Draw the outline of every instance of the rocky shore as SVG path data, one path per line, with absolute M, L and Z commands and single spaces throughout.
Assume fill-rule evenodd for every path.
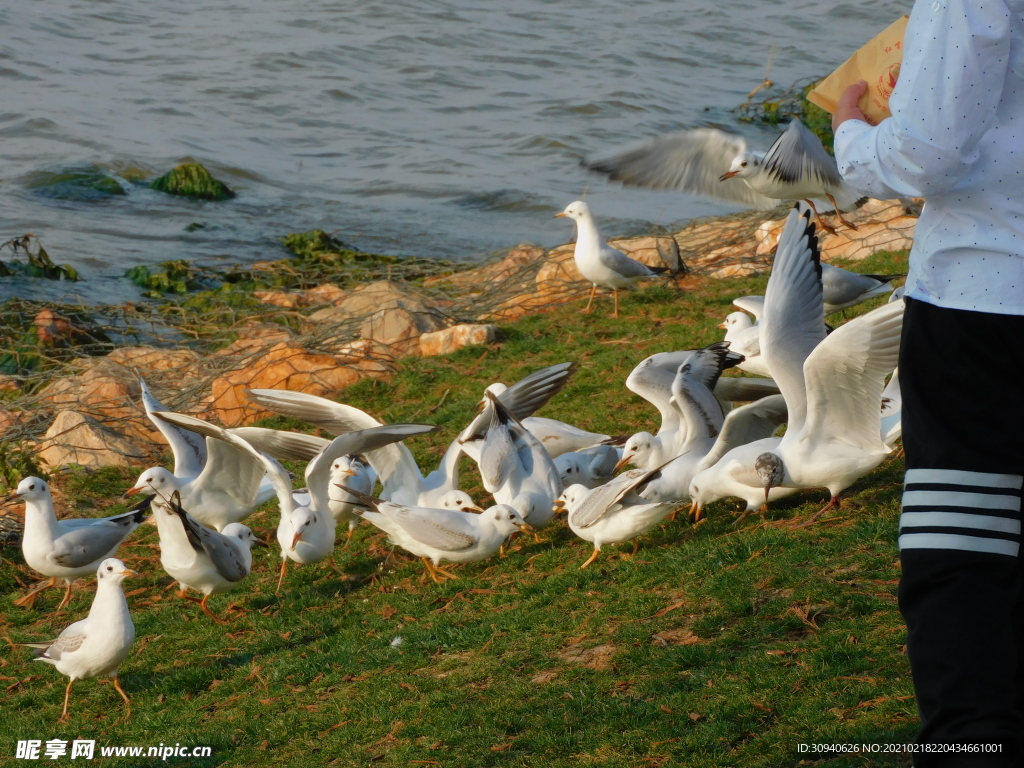
M 174 305 L 160 328 L 138 307 L 129 307 L 100 331 L 88 326 L 96 317 L 88 308 L 42 307 L 24 326 L 17 353 L 5 355 L 7 373 L 0 375 L 0 449 L 25 451 L 42 465 L 54 469 L 70 463 L 90 467 L 139 465 L 152 462 L 164 449 L 141 410 L 138 375 L 142 375 L 166 406 L 236 427 L 269 415 L 248 404 L 243 392 L 251 388 L 283 388 L 328 396 L 365 378 L 389 378 L 405 357 L 445 355 L 470 345 L 490 345 L 501 340 L 501 325 L 584 297 L 589 289 L 573 264 L 573 243 L 550 249 L 520 244 L 495 261 L 467 269 L 446 268 L 433 275 L 349 283 L 326 282 L 307 287 L 254 290 L 225 300 L 214 290 Z M 688 279 L 721 279 L 754 274 L 769 268 L 786 208 L 696 221 L 677 233 L 615 240 L 611 244 L 648 265 L 669 267 L 675 289 L 685 290 Z M 857 261 L 878 252 L 909 249 L 917 214 L 896 201 L 872 201 L 850 216 L 857 228 L 822 237 L 823 259 Z M 168 317 L 185 316 L 204 298 L 220 300 L 206 326 L 175 325 Z M 34 343 L 46 365 L 28 365 Z M 35 311 L 29 302 L 20 311 Z

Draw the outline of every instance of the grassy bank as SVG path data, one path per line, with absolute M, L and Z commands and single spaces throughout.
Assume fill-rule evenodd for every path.
M 505 559 L 455 568 L 460 580 L 437 585 L 424 578 L 422 564 L 392 554 L 383 534 L 361 525 L 351 547 L 334 555 L 341 574 L 324 565 L 291 568 L 283 595 L 275 598 L 277 551 L 257 550 L 254 573 L 237 592 L 211 599 L 215 611 L 229 613 L 231 626 L 216 627 L 191 604 L 177 599 L 159 564 L 155 527 L 143 526 L 120 554 L 142 577 L 126 583 L 139 636 L 121 672 L 122 685 L 134 702 L 129 719 L 113 687 L 86 680 L 76 685 L 69 724 L 56 725 L 66 680 L 23 649 L 0 645 L 0 674 L 7 717 L 0 726 L 0 759 L 12 759 L 17 739 L 95 738 L 98 746 L 209 745 L 214 756 L 203 760 L 169 759 L 167 765 L 238 766 L 603 766 L 772 767 L 798 765 L 800 743 L 900 742 L 912 739 L 915 717 L 902 623 L 895 606 L 896 538 L 902 462 L 891 459 L 853 487 L 843 509 L 811 527 L 795 529 L 788 524 L 819 509 L 828 492 L 803 493 L 774 506 L 764 522 L 753 516 L 735 527 L 736 502 L 712 504 L 708 520 L 695 528 L 683 519 L 656 528 L 633 557 L 630 546 L 609 547 L 593 567 L 579 571 L 590 550 L 559 521 L 543 531 L 544 543 L 518 539 Z M 578 304 L 504 326 L 501 343 L 437 358 L 407 359 L 392 382 L 362 381 L 338 397 L 385 420 L 445 424 L 447 431 L 409 442 L 421 465 L 432 468 L 471 413 L 486 383 L 513 380 L 544 365 L 577 359 L 580 372 L 541 414 L 614 435 L 656 428 L 657 411 L 622 385 L 633 366 L 653 352 L 701 346 L 721 338 L 720 323 L 735 296 L 764 291 L 765 277 L 717 281 L 691 279 L 681 292 L 656 286 L 625 298 L 621 320 L 609 320 L 610 299 L 587 317 Z M 92 589 L 80 589 L 68 611 L 51 616 L 60 595 L 46 592 L 31 612 L 11 604 L 29 578 L 16 551 L 0 549 L 0 633 L 17 643 L 48 637 L 87 612 Z M 113 514 L 138 472 L 109 469 L 54 477 L 63 504 L 87 514 Z M 906 256 L 887 254 L 855 266 L 861 272 L 900 272 Z M 846 757 L 815 763 L 830 766 L 910 765 L 893 759 Z M 269 508 L 249 519 L 259 535 L 271 538 L 278 513 Z M 485 501 L 478 479 L 467 461 L 463 486 Z M 107 766 L 156 765 L 157 760 L 108 758 Z

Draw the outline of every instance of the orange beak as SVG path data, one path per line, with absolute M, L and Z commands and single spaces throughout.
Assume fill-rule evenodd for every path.
M 357 472 L 353 470 L 349 469 L 342 472 L 342 475 L 349 476 L 356 476 Z
M 134 487 L 125 492 L 124 497 L 125 498 L 135 495 L 142 492 L 147 489 L 144 487 Z
M 302 535 L 301 532 L 294 534 L 293 539 L 291 545 L 291 549 L 294 550 L 297 544 L 300 540 Z
M 139 576 L 138 572 L 131 569 L 125 568 L 122 572 L 124 576 L 135 577 Z
M 555 214 L 555 218 L 567 217 L 567 214 L 563 212 Z
M 617 472 L 618 471 L 629 464 L 632 459 L 632 455 L 627 455 L 622 458 L 614 467 L 613 471 Z
M 720 181 L 724 181 L 733 177 L 737 175 L 738 171 L 731 171 L 721 174 Z
M 461 507 L 461 511 L 469 513 L 467 512 L 483 513 L 484 511 L 483 509 L 474 505 L 469 506 Z

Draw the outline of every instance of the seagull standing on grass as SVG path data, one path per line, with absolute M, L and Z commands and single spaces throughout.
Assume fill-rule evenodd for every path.
M 115 558 L 107 558 L 101 562 L 97 571 L 97 588 L 88 617 L 70 625 L 52 641 L 20 644 L 38 650 L 36 660 L 51 664 L 70 679 L 66 688 L 62 714 L 58 722 L 67 720 L 69 700 L 72 686 L 76 680 L 97 677 L 111 677 L 115 688 L 130 710 L 130 701 L 120 685 L 117 676 L 118 667 L 127 656 L 135 638 L 135 630 L 122 587 L 123 578 L 139 575 L 133 570 L 126 568 L 123 562 Z
M 588 168 L 625 184 L 660 189 L 673 189 L 768 210 L 785 200 L 807 200 L 823 229 L 835 233 L 833 229 L 822 222 L 812 199 L 828 198 L 842 223 L 852 229 L 857 228 L 842 217 L 840 211 L 855 208 L 861 198 L 843 181 L 834 158 L 827 153 L 817 136 L 798 119 L 793 119 L 786 130 L 779 136 L 766 153 L 750 152 L 743 137 L 712 129 L 704 128 L 659 136 L 638 147 L 607 159 L 590 164 Z
M 57 585 L 59 579 L 63 579 L 66 585 L 66 592 L 57 610 L 64 608 L 71 600 L 72 582 L 77 578 L 94 573 L 100 562 L 112 556 L 127 537 L 145 518 L 148 504 L 141 505 L 129 513 L 112 517 L 57 520 L 48 484 L 37 477 L 28 477 L 21 481 L 16 490 L 9 498 L 22 499 L 25 503 L 25 526 L 22 544 L 22 549 L 26 564 L 34 570 L 50 578 L 49 582 L 15 601 L 16 605 L 31 608 L 40 592 Z
M 619 318 L 618 293 L 619 288 L 631 288 L 641 280 L 652 279 L 668 271 L 668 267 L 649 267 L 629 257 L 624 253 L 607 245 L 602 238 L 586 203 L 582 201 L 574 201 L 562 212 L 554 216 L 572 218 L 577 223 L 577 238 L 574 254 L 575 264 L 585 279 L 592 283 L 592 289 L 585 313 L 590 313 L 598 285 L 612 290 L 614 295 L 614 318 Z

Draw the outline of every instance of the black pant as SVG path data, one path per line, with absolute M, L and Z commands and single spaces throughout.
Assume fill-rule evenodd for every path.
M 1002 752 L 967 755 L 920 754 L 913 763 L 920 768 L 1022 766 L 1024 732 L 1024 611 L 1019 550 L 1021 523 L 1021 489 L 1024 472 L 1024 317 L 945 309 L 908 298 L 904 323 L 899 373 L 903 399 L 902 422 L 907 471 L 900 528 L 902 571 L 898 601 L 908 627 L 908 652 L 922 726 L 917 742 L 924 744 L 1000 744 Z

